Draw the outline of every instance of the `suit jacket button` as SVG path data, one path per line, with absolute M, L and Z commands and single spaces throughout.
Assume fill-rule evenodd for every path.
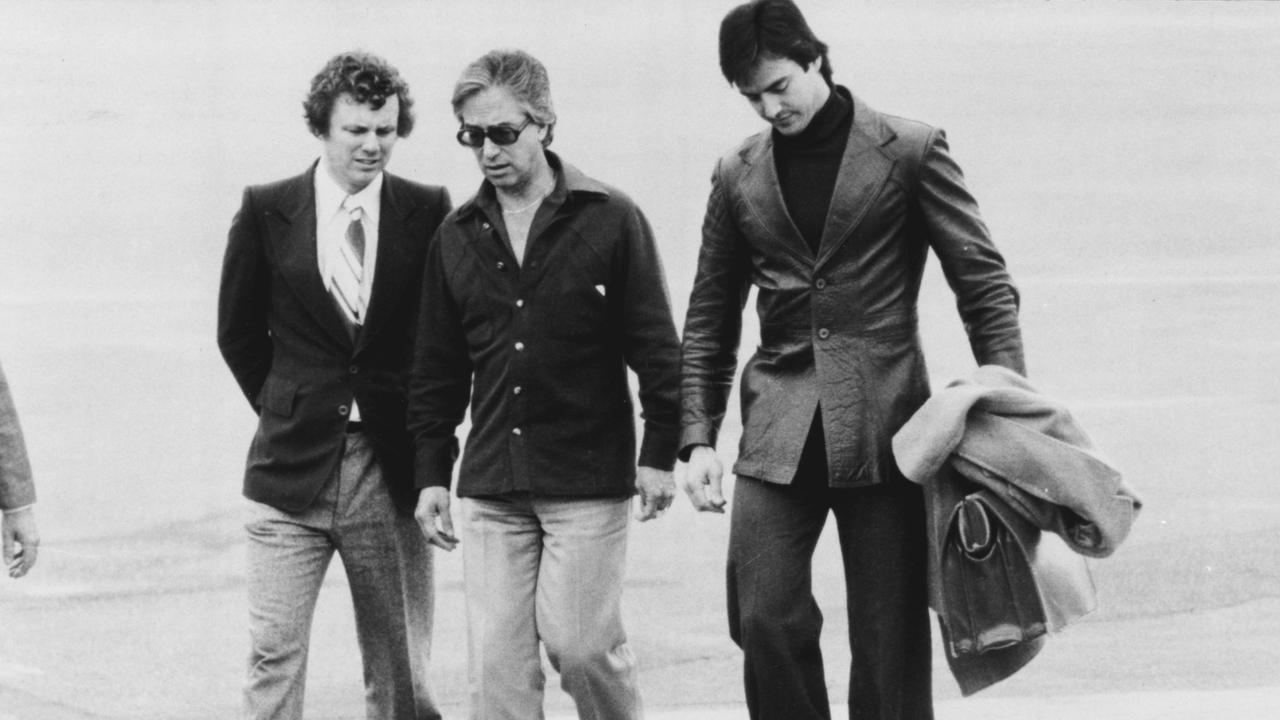
M 497 261 L 496 266 L 497 270 L 501 272 L 506 270 L 506 265 L 504 261 Z
M 354 375 L 358 374 L 359 369 L 357 365 L 351 365 L 349 368 L 349 374 Z
M 817 333 L 819 338 L 825 340 L 830 336 L 830 331 L 826 328 L 820 328 Z
M 338 408 L 338 414 L 344 417 L 348 415 L 350 411 L 349 407 L 345 405 L 340 405 Z
M 820 290 L 825 288 L 827 284 L 826 280 L 822 278 L 818 278 L 815 283 L 815 287 Z

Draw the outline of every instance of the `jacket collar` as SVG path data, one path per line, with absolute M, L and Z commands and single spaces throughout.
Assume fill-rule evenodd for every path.
M 813 263 L 815 268 L 823 265 L 849 236 L 870 206 L 890 172 L 894 161 L 881 148 L 895 139 L 896 135 L 881 115 L 843 87 L 837 86 L 835 91 L 846 93 L 852 100 L 854 114 L 818 251 L 815 257 L 788 214 L 782 195 L 773 154 L 774 143 L 771 130 L 765 130 L 748 140 L 739 151 L 740 160 L 748 167 L 742 182 L 743 195 L 771 235 L 782 240 L 783 245 L 806 263 Z
M 324 286 L 318 267 L 316 240 L 315 172 L 318 168 L 318 161 L 302 174 L 284 182 L 274 208 L 268 210 L 268 217 L 283 226 L 273 237 L 278 237 L 282 273 L 317 322 L 337 340 L 350 343 L 352 339 L 340 310 Z M 384 171 L 380 204 L 379 236 L 374 286 L 367 318 L 356 343 L 362 348 L 373 338 L 390 309 L 394 307 L 409 277 L 411 266 L 405 223 L 418 208 L 404 196 L 402 186 L 393 175 Z

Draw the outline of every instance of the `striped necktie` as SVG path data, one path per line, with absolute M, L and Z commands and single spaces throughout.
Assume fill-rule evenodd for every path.
M 350 213 L 350 221 L 340 245 L 339 260 L 332 269 L 333 291 L 349 321 L 356 325 L 362 325 L 366 308 L 366 300 L 362 294 L 363 265 L 365 249 L 365 237 L 362 223 L 363 211 L 361 206 L 349 207 L 351 197 L 342 205 Z

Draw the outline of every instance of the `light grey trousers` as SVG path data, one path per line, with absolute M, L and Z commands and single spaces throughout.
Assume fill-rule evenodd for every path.
M 245 717 L 254 720 L 301 720 L 310 630 L 317 597 L 334 551 L 338 553 L 347 572 L 364 670 L 368 720 L 437 720 L 440 716 L 428 691 L 426 675 L 429 660 L 433 610 L 432 554 L 413 517 L 396 514 L 368 440 L 360 433 L 347 434 L 340 469 L 311 506 L 296 515 L 251 500 L 246 526 L 248 534 L 248 594 L 252 645 L 245 688 Z
M 642 717 L 635 659 L 628 645 L 620 613 L 630 501 L 624 498 L 562 500 L 521 497 L 509 499 L 463 499 L 464 571 L 468 616 L 470 708 L 472 720 L 541 720 L 545 679 L 539 649 L 540 640 L 582 720 L 637 720 Z

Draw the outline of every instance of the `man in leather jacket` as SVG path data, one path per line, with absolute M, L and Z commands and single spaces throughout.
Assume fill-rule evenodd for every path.
M 851 651 L 850 718 L 932 718 L 930 640 L 925 568 L 926 537 L 921 489 L 903 479 L 893 460 L 890 438 L 930 394 L 917 327 L 916 303 L 927 252 L 932 248 L 954 293 L 976 361 L 1025 373 L 1015 289 L 939 128 L 879 113 L 833 81 L 827 52 L 791 0 L 756 0 L 731 10 L 720 26 L 720 64 L 725 77 L 771 126 L 720 159 L 713 174 L 700 255 L 683 337 L 681 457 L 688 462 L 684 488 L 699 511 L 723 512 L 722 466 L 714 450 L 735 371 L 745 300 L 756 285 L 761 344 L 742 372 L 742 428 L 727 562 L 730 634 L 744 651 L 746 698 L 752 718 L 828 718 L 829 710 L 819 640 L 822 617 L 811 591 L 811 558 L 828 513 L 836 516 L 845 573 Z

